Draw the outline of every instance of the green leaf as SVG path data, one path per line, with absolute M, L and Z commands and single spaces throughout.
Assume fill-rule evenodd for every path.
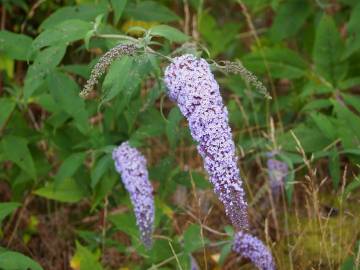
M 263 74 L 267 72 L 266 65 L 267 62 L 271 75 L 275 78 L 284 78 L 293 79 L 301 77 L 305 75 L 307 67 L 306 63 L 296 52 L 286 48 L 266 48 L 261 51 L 257 51 L 244 56 L 242 60 L 243 64 L 250 70 L 259 73 Z
M 0 250 L 0 269 L 9 270 L 43 270 L 43 269 L 38 263 L 26 256 L 20 253 L 6 250 L 7 251 L 1 252 Z
M 2 142 L 3 151 L 6 158 L 7 159 L 13 162 L 17 165 L 30 176 L 34 181 L 36 178 L 36 171 L 32 156 L 29 150 L 27 145 L 28 143 L 26 139 L 24 138 L 10 135 L 5 137 Z
M 8 118 L 15 107 L 16 103 L 12 99 L 8 98 L 1 98 L 0 101 L 0 127 L 2 127 Z
M 356 109 L 359 114 L 360 112 L 360 97 L 356 95 L 350 95 L 342 93 L 341 92 L 341 97 L 343 98 L 345 102 L 351 106 L 352 106 Z
M 135 216 L 131 213 L 124 213 L 126 214 L 113 215 L 108 217 L 108 218 L 112 224 L 113 223 L 117 229 L 127 234 L 132 237 L 139 238 L 139 233 L 138 229 L 136 225 Z
M 276 15 L 270 31 L 271 36 L 274 41 L 279 41 L 285 38 L 291 37 L 295 35 L 299 30 L 305 22 L 307 18 L 311 12 L 311 7 L 308 1 L 304 0 L 292 0 L 290 1 L 285 1 L 280 5 L 276 11 Z
M 85 103 L 83 99 L 79 97 L 78 92 L 79 94 L 80 90 L 78 86 L 70 77 L 63 73 L 58 71 L 55 71 L 49 75 L 47 79 L 48 87 L 53 98 L 60 108 L 68 114 L 73 117 L 74 120 L 77 127 L 82 133 L 86 134 L 89 130 L 88 114 L 85 107 Z
M 199 225 L 193 224 L 188 227 L 184 233 L 184 252 L 186 253 L 190 253 L 195 251 L 203 247 L 204 243 L 206 243 L 206 239 L 202 239 L 201 229 Z
M 122 92 L 125 94 L 124 99 L 124 105 L 130 101 L 131 93 L 141 82 L 136 65 L 133 59 L 129 57 L 123 57 L 123 58 L 116 60 L 111 66 L 104 80 L 103 85 L 104 98 L 103 99 L 104 102 L 109 101 L 118 95 Z
M 355 114 L 351 111 L 342 105 L 336 102 L 334 106 L 334 110 L 338 118 L 337 128 L 338 134 L 342 141 L 343 147 L 346 149 L 357 148 L 360 144 L 360 117 Z
M 47 18 L 43 21 L 40 27 L 42 29 L 48 29 L 53 27 L 63 22 L 71 19 L 75 19 L 85 21 L 91 21 L 95 19 L 99 14 L 106 13 L 107 9 L 107 5 L 106 5 L 105 1 L 96 1 L 100 4 L 90 3 L 92 4 L 86 4 L 75 6 L 69 6 L 63 7 L 58 9 Z M 121 2 L 121 0 L 118 1 Z
M 166 134 L 170 144 L 171 148 L 175 148 L 176 144 L 180 137 L 180 122 L 183 118 L 181 113 L 179 109 L 175 106 L 170 112 L 168 116 L 168 121 L 166 125 Z
M 91 187 L 94 189 L 97 184 L 101 178 L 110 167 L 112 164 L 113 166 L 113 161 L 111 155 L 109 154 L 107 155 L 105 155 L 99 159 L 99 160 L 93 168 L 91 172 Z
M 17 60 L 22 60 L 24 61 L 29 60 L 30 55 L 29 54 L 31 46 L 32 40 L 30 37 L 22 34 L 18 34 L 7 31 L 0 31 L 0 53 L 2 53 L 11 58 Z
M 180 19 L 175 13 L 166 7 L 157 2 L 153 1 L 140 1 L 136 4 L 131 3 L 125 7 L 124 14 L 129 17 L 135 20 L 146 21 L 167 22 L 175 21 Z
M 327 15 L 323 15 L 321 19 L 317 28 L 315 42 L 313 52 L 313 58 L 315 65 L 315 70 L 335 87 L 336 87 L 338 82 L 342 80 L 345 76 L 347 72 L 347 64 L 340 61 L 344 50 L 344 47 L 341 38 L 334 21 L 331 17 Z
M 330 152 L 329 159 L 329 170 L 333 185 L 333 187 L 337 189 L 339 185 L 340 181 L 341 173 L 340 162 L 339 153 L 335 150 L 334 150 Z
M 85 196 L 83 191 L 80 186 L 76 183 L 74 179 L 70 178 L 65 178 L 56 188 L 54 184 L 55 183 L 50 183 L 44 187 L 41 188 L 35 191 L 34 193 L 39 196 L 44 197 L 48 199 L 56 200 L 62 202 L 74 203 L 79 201 L 80 200 Z
M 156 36 L 160 36 L 165 38 L 172 42 L 176 42 L 179 43 L 187 41 L 189 38 L 187 35 L 175 28 L 170 26 L 164 25 L 156 25 L 150 29 L 151 33 L 151 35 Z
M 78 242 L 76 242 L 76 251 L 74 255 L 74 259 L 78 260 L 80 264 L 80 269 L 78 270 L 101 270 L 103 269 L 100 263 L 99 262 L 99 256 L 90 252 L 90 250 L 83 246 Z
M 312 113 L 310 116 L 313 121 L 314 121 L 316 125 L 323 134 L 324 136 L 330 140 L 335 140 L 337 137 L 335 125 L 333 123 L 331 117 L 329 117 L 323 114 L 319 113 Z
M 1 203 L 0 204 L 0 226 L 1 228 L 1 224 L 5 217 L 12 213 L 15 210 L 22 205 L 20 203 L 12 202 L 3 202 Z
M 351 15 L 350 20 L 347 25 L 347 31 L 348 31 L 346 43 L 346 49 L 344 54 L 343 57 L 346 58 L 348 57 L 360 49 L 360 3 L 358 3 L 353 9 Z
M 45 82 L 46 76 L 52 72 L 55 67 L 59 64 L 64 56 L 66 51 L 66 47 L 62 45 L 58 46 L 55 46 L 47 48 L 38 53 L 33 64 L 29 68 L 27 72 L 24 84 L 24 97 L 27 101 L 37 89 Z
M 33 41 L 32 45 L 34 49 L 40 49 L 44 47 L 56 45 L 66 45 L 71 42 L 85 38 L 87 32 L 92 29 L 92 24 L 89 22 L 83 21 L 76 19 L 68 20 L 61 23 L 53 27 L 48 29 L 43 32 Z
M 110 0 L 112 7 L 114 11 L 114 24 L 117 24 L 119 21 L 121 17 L 127 3 L 127 0 Z
M 344 193 L 344 197 L 347 197 L 350 193 L 359 188 L 360 188 L 360 175 L 356 176 L 358 177 L 355 177 L 353 181 L 346 186 Z
M 55 176 L 54 183 L 55 187 L 58 187 L 64 180 L 73 176 L 78 169 L 83 163 L 86 155 L 86 153 L 82 152 L 80 153 L 74 153 L 67 157 L 61 165 Z

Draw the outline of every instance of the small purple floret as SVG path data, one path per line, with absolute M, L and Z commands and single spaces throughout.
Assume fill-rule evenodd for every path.
M 263 270 L 275 270 L 276 268 L 271 254 L 269 250 L 260 240 L 253 236 L 244 232 L 237 232 L 234 241 L 233 246 L 233 250 L 242 256 L 250 260 L 258 269 Z
M 114 149 L 112 156 L 115 163 L 115 168 L 121 175 L 122 180 L 129 194 L 133 205 L 138 227 L 140 231 L 142 241 L 147 248 L 150 248 L 152 244 L 152 237 L 154 218 L 154 206 L 153 189 L 148 177 L 148 173 L 146 165 L 146 159 L 138 150 L 130 146 L 128 142 L 124 142 L 118 147 Z
M 269 184 L 273 195 L 276 197 L 280 194 L 281 190 L 284 186 L 285 180 L 288 174 L 288 167 L 286 163 L 278 160 L 271 156 L 270 157 L 267 161 L 267 166 L 269 177 Z
M 242 186 L 242 182 L 237 164 L 237 158 L 228 119 L 228 113 L 227 109 L 224 105 L 219 90 L 219 86 L 211 72 L 209 64 L 203 59 L 198 59 L 192 55 L 184 55 L 173 59 L 172 63 L 166 68 L 165 75 L 165 82 L 168 89 L 168 94 L 171 99 L 177 103 L 183 115 L 187 118 L 193 139 L 198 143 L 197 148 L 204 161 L 204 166 L 209 175 L 210 181 L 214 186 L 214 190 L 222 203 L 224 204 L 226 213 L 237 230 L 246 230 L 248 226 L 247 204 L 245 198 L 245 193 Z

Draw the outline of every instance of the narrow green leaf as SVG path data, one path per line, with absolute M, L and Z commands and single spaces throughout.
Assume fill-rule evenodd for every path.
M 331 17 L 327 15 L 323 15 L 321 19 L 317 28 L 315 42 L 313 52 L 313 58 L 315 65 L 315 70 L 335 87 L 337 86 L 338 82 L 342 80 L 345 76 L 347 71 L 347 64 L 340 61 L 344 50 L 344 46 L 341 39 L 338 31 L 334 21 Z
M 29 54 L 31 46 L 32 40 L 30 37 L 22 34 L 18 34 L 7 31 L 0 31 L 0 53 L 2 53 L 11 58 L 17 60 L 21 60 L 25 61 L 29 60 L 30 55 Z
M 80 152 L 82 153 L 74 153 L 67 157 L 62 164 L 57 172 L 55 176 L 54 183 L 55 187 L 58 187 L 64 180 L 73 176 L 78 169 L 83 163 L 86 155 L 84 152 Z
M 66 50 L 65 46 L 59 45 L 61 46 L 55 46 L 47 48 L 38 53 L 33 64 L 29 68 L 27 72 L 24 84 L 24 97 L 27 101 L 32 95 L 45 81 L 47 75 L 51 73 L 56 66 L 60 63 L 65 54 Z
M 343 57 L 346 58 L 348 57 L 360 49 L 360 3 L 358 3 L 353 9 L 351 15 L 350 20 L 347 25 L 347 29 L 348 33 L 346 43 L 346 49 L 344 54 Z
M 164 25 L 156 25 L 150 29 L 151 33 L 151 35 L 156 36 L 160 36 L 165 38 L 172 42 L 177 42 L 179 43 L 187 41 L 189 38 L 187 35 L 175 28 L 170 26 Z
M 157 2 L 153 1 L 141 1 L 136 4 L 130 3 L 126 7 L 124 11 L 125 15 L 135 20 L 148 21 L 164 22 L 168 22 L 175 21 L 180 19 L 175 13 L 166 7 Z
M 94 167 L 91 172 L 91 187 L 94 188 L 96 188 L 95 187 L 101 178 L 109 168 L 113 165 L 113 161 L 112 158 L 110 154 L 107 154 L 100 158 Z
M 261 51 L 257 51 L 244 56 L 242 60 L 243 64 L 250 70 L 259 73 L 266 73 L 267 71 L 266 66 L 268 65 L 271 75 L 275 78 L 285 78 L 292 79 L 301 77 L 305 75 L 307 67 L 306 63 L 296 52 L 286 48 L 266 48 Z
M 13 162 L 29 175 L 32 179 L 36 179 L 36 171 L 32 156 L 27 145 L 28 141 L 24 138 L 10 135 L 5 137 L 2 142 L 3 151 L 6 159 Z
M 106 13 L 107 9 L 106 1 L 95 1 L 100 3 L 98 4 L 94 3 L 88 4 L 84 4 L 76 6 L 69 6 L 63 7 L 58 9 L 47 18 L 43 21 L 40 27 L 42 29 L 48 29 L 53 27 L 63 22 L 68 20 L 75 19 L 89 22 L 95 19 L 99 14 Z
M 80 92 L 79 86 L 69 77 L 65 74 L 59 71 L 55 71 L 49 75 L 47 79 L 48 87 L 50 89 L 50 93 L 55 101 L 62 110 L 72 116 L 78 129 L 83 133 L 86 134 L 90 128 L 88 120 L 88 114 L 85 107 L 85 103 L 83 99 L 79 97 L 78 93 Z
M 334 150 L 330 152 L 329 159 L 329 170 L 333 185 L 333 187 L 337 189 L 339 185 L 340 181 L 341 173 L 340 162 L 339 153 L 335 150 Z
M 308 1 L 304 0 L 292 0 L 290 1 L 285 1 L 280 5 L 276 11 L 276 15 L 273 23 L 271 29 L 270 34 L 274 41 L 279 41 L 285 38 L 291 37 L 295 35 L 299 30 L 305 22 L 311 12 L 311 7 Z
M 180 111 L 177 107 L 174 107 L 170 112 L 168 117 L 168 121 L 166 125 L 166 134 L 169 141 L 171 147 L 174 148 L 176 147 L 176 144 L 180 136 L 180 129 L 179 125 L 181 120 L 183 119 L 182 115 Z
M 1 203 L 0 204 L 0 226 L 1 228 L 1 224 L 4 218 L 10 214 L 19 207 L 22 205 L 20 203 L 12 202 L 3 202 Z
M 0 101 L 0 127 L 2 127 L 15 107 L 16 103 L 12 99 L 8 98 L 1 98 Z
M 38 263 L 26 256 L 20 253 L 6 250 L 7 251 L 1 252 L 0 253 L 0 260 L 1 264 L 0 267 L 1 269 L 12 270 L 43 270 L 43 269 Z
M 114 11 L 114 24 L 117 24 L 119 21 L 121 17 L 125 7 L 127 3 L 127 0 L 110 0 L 111 4 Z
M 92 24 L 89 22 L 83 21 L 76 19 L 65 21 L 53 27 L 48 29 L 43 32 L 33 41 L 32 45 L 34 49 L 40 49 L 44 47 L 56 45 L 61 44 L 66 45 L 71 42 L 85 38 L 86 34 L 92 29 Z
M 54 184 L 55 183 L 51 183 L 42 188 L 39 189 L 34 192 L 36 195 L 44 197 L 49 199 L 56 200 L 62 202 L 74 203 L 79 201 L 80 200 L 85 196 L 83 191 L 75 181 L 74 179 L 70 178 L 65 178 L 56 188 Z

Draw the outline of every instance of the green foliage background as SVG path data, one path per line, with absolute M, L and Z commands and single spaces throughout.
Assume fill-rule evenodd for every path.
M 184 189 L 188 192 L 188 206 L 197 201 L 196 194 L 211 191 L 185 122 L 176 106 L 167 99 L 162 76 L 168 61 L 164 56 L 173 57 L 179 48 L 184 52 L 193 52 L 210 60 L 239 60 L 267 86 L 272 99 L 267 99 L 238 75 L 215 72 L 228 107 L 235 141 L 241 158 L 241 166 L 246 184 L 255 232 L 270 246 L 280 269 L 359 269 L 359 213 L 358 209 L 360 180 L 360 4 L 358 0 L 298 0 L 178 1 L 86 0 L 42 1 L 2 0 L 2 22 L 0 36 L 0 184 L 0 215 L 1 229 L 0 269 L 71 269 L 135 269 L 190 269 L 191 258 L 196 257 L 202 269 L 250 269 L 250 265 L 230 252 L 233 233 L 218 202 L 214 198 L 210 200 L 216 209 L 208 218 L 219 234 L 206 235 L 204 217 L 191 218 L 187 213 L 194 209 L 175 203 L 173 197 L 177 190 Z M 140 244 L 130 201 L 114 169 L 111 154 L 113 147 L 126 140 L 142 149 L 149 161 L 150 177 L 156 189 L 156 240 L 152 250 L 147 250 Z M 286 200 L 272 207 L 278 210 L 277 238 L 266 231 L 271 214 L 261 212 L 258 201 L 269 201 L 264 188 L 267 182 L 266 153 L 273 150 L 279 151 L 279 158 L 288 164 L 291 171 L 285 183 Z M 146 52 L 136 57 L 125 57 L 115 60 L 89 98 L 81 99 L 79 93 L 99 57 L 120 42 L 141 38 L 144 28 L 156 54 Z M 44 241 L 41 226 L 67 243 L 67 252 L 61 252 L 54 239 L 55 259 L 41 257 L 30 243 Z M 314 202 L 315 216 L 321 212 L 321 206 L 325 204 L 338 209 L 339 217 L 322 216 L 327 225 L 306 214 L 309 198 Z M 292 236 L 293 229 L 308 235 L 309 226 L 319 233 L 311 236 Z M 109 256 L 119 258 L 114 263 L 106 260 Z M 58 215 L 68 215 L 60 223 Z M 56 265 L 61 260 L 68 268 Z M 342 226 L 349 233 L 339 233 Z M 326 245 L 338 245 L 339 249 L 331 248 Z

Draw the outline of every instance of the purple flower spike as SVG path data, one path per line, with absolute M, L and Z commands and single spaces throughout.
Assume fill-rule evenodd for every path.
M 165 82 L 169 91 L 168 92 L 169 97 L 177 103 L 183 115 L 187 118 L 193 139 L 198 143 L 197 148 L 204 161 L 204 166 L 209 175 L 210 181 L 214 186 L 214 190 L 222 203 L 224 204 L 226 213 L 237 230 L 248 229 L 248 224 L 247 205 L 241 179 L 239 170 L 237 166 L 237 157 L 235 151 L 235 147 L 228 121 L 228 113 L 227 109 L 224 105 L 219 90 L 219 86 L 210 70 L 209 64 L 203 59 L 198 59 L 192 55 L 185 55 L 173 59 L 172 63 L 166 68 L 165 75 Z
M 281 190 L 284 185 L 285 179 L 288 174 L 288 167 L 286 163 L 279 161 L 272 157 L 267 160 L 267 166 L 269 177 L 269 182 L 272 193 L 276 198 L 279 195 Z
M 267 247 L 260 240 L 253 236 L 249 234 L 242 232 L 238 232 L 235 236 L 233 247 L 233 250 L 243 257 L 250 259 L 253 264 L 260 270 L 275 270 L 276 268 L 271 254 Z
M 150 248 L 152 244 L 152 235 L 154 219 L 154 207 L 153 188 L 148 178 L 148 174 L 145 157 L 136 149 L 130 146 L 128 142 L 124 142 L 118 147 L 114 149 L 112 156 L 115 163 L 115 168 L 121 175 L 122 180 L 126 188 L 130 195 L 130 198 L 134 207 L 137 225 L 140 231 L 142 241 L 147 248 Z

